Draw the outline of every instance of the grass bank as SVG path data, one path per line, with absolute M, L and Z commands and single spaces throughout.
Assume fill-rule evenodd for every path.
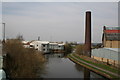
M 80 56 L 75 54 L 71 54 L 67 56 L 69 57 L 67 58 L 69 58 L 73 61 L 91 70 L 104 76 L 108 78 L 113 78 L 111 79 L 115 78 L 119 78 L 118 77 L 113 75 L 109 73 L 104 71 L 97 68 L 95 68 L 98 67 L 108 71 L 112 72 L 116 74 L 118 74 L 119 70 L 111 67 L 102 63 L 94 61 L 95 60 L 88 58 L 90 57 Z M 85 62 L 93 65 L 96 66 L 96 67 L 94 67 L 86 64 L 79 61 L 78 60 L 78 59 Z

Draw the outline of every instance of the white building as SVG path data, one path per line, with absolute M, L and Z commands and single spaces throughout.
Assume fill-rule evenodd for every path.
M 45 53 L 49 53 L 50 52 L 49 49 L 49 42 L 47 41 L 41 41 L 39 45 L 39 50 Z
M 49 48 L 51 52 L 64 52 L 64 43 L 59 43 L 55 42 L 51 43 L 53 42 L 49 43 Z
M 66 44 L 62 43 L 60 44 L 58 44 L 58 49 L 60 50 L 64 50 L 64 45 Z
M 30 48 L 34 48 L 39 51 L 46 53 L 49 53 L 49 42 L 47 41 L 33 41 L 31 42 L 30 43 Z
M 30 46 L 29 41 L 22 41 L 22 45 L 23 44 L 25 48 L 29 48 Z
M 33 48 L 44 53 L 57 52 L 63 52 L 64 50 L 64 43 L 53 42 L 43 41 L 29 41 L 31 42 L 26 41 L 22 41 L 23 44 L 25 48 Z
M 58 44 L 56 43 L 51 42 L 50 44 L 49 42 L 49 48 L 52 49 L 57 49 L 58 48 Z

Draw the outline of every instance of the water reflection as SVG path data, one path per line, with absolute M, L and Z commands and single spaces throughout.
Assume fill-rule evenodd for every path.
M 58 53 L 56 54 L 45 54 L 45 58 L 47 59 L 46 66 L 46 74 L 42 74 L 42 77 L 45 78 L 84 78 L 84 67 L 83 67 L 79 65 L 74 63 L 67 58 L 65 58 L 63 53 L 59 54 Z M 93 78 L 102 78 L 102 77 L 92 72 L 90 72 L 90 77 Z
M 86 68 L 84 68 L 84 80 L 90 80 L 90 70 Z
M 82 71 L 83 73 L 84 69 L 81 65 L 75 64 L 75 69 L 76 67 L 77 71 Z
M 90 72 L 90 76 L 89 77 L 93 79 L 94 78 L 98 78 L 98 79 L 102 78 L 102 80 L 109 80 L 105 78 L 104 77 L 97 74 L 91 71 Z M 84 72 L 84 75 L 85 73 L 84 70 L 86 69 L 80 65 L 76 64 L 75 63 L 75 68 L 79 71 L 80 71 Z M 88 78 L 86 79 L 88 80 Z

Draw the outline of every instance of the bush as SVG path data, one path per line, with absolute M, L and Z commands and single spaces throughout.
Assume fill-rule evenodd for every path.
M 66 43 L 65 46 L 65 54 L 71 53 L 72 51 L 72 47 L 70 43 Z
M 78 45 L 77 44 L 75 53 L 81 55 L 83 55 L 84 49 L 84 45 Z
M 36 74 L 38 70 L 40 70 L 39 73 L 43 73 L 44 67 L 44 65 L 45 59 L 41 53 L 33 49 L 30 49 L 24 48 L 22 44 L 19 40 L 15 39 L 10 39 L 12 40 L 7 40 L 5 44 L 4 45 L 3 49 L 7 54 L 5 60 L 4 67 L 7 73 L 12 78 L 36 78 L 37 76 L 37 74 Z

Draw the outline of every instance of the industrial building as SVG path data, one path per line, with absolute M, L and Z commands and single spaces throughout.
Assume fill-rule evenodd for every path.
M 34 41 L 30 42 L 30 48 L 32 48 L 32 47 L 37 50 L 45 53 L 49 53 L 49 42 L 47 41 Z
M 120 48 L 120 44 L 119 46 L 120 42 L 120 27 L 105 27 L 104 25 L 103 34 L 103 39 L 102 37 L 103 46 L 107 48 Z
M 40 51 L 44 53 L 48 53 L 53 52 L 51 53 L 56 52 L 64 52 L 64 43 L 53 42 L 45 41 L 29 41 L 31 42 L 26 41 L 22 41 L 23 44 L 25 48 L 34 48 L 36 50 Z
M 60 52 L 64 52 L 64 46 L 65 44 L 64 43 L 52 42 L 50 43 L 49 44 L 49 48 L 50 52 L 58 52 L 56 53 Z
M 118 67 L 120 65 L 119 61 L 120 63 L 120 53 L 119 48 L 120 50 L 120 44 L 119 46 L 120 42 L 120 27 L 105 27 L 104 25 L 103 30 L 103 35 L 102 40 L 103 48 L 95 49 L 92 50 L 92 54 L 91 57 L 95 59 L 100 61 L 105 62 L 108 64 L 114 65 L 114 66 Z

